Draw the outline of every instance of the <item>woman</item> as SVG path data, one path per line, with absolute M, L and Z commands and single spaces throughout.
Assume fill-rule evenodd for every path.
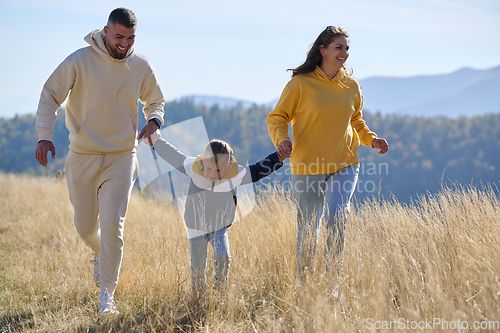
M 344 241 L 343 226 L 356 185 L 359 171 L 359 159 L 357 151 L 360 144 L 380 149 L 379 154 L 388 152 L 388 142 L 369 130 L 362 117 L 363 100 L 359 84 L 345 69 L 345 63 L 349 55 L 349 35 L 344 28 L 329 26 L 318 37 L 311 48 L 304 63 L 293 70 L 292 78 L 285 88 L 275 109 L 268 115 L 267 122 L 269 134 L 278 151 L 279 158 L 290 158 L 292 193 L 298 208 L 297 268 L 299 275 L 307 268 L 311 266 L 311 257 L 314 253 L 321 217 L 326 221 L 328 257 L 338 256 L 342 250 Z M 288 133 L 288 125 L 292 122 L 293 146 Z M 310 244 L 309 251 L 305 251 L 306 244 Z

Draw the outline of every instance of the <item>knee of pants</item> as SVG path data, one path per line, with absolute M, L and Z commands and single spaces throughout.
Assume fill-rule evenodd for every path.
M 327 223 L 326 228 L 326 232 L 328 240 L 329 241 L 330 241 L 335 238 L 337 238 L 342 242 L 344 238 L 345 226 L 345 220 L 338 220 L 332 223 Z
M 334 225 L 339 225 L 339 224 L 344 222 L 347 217 L 348 209 L 345 205 L 339 204 L 340 205 L 336 205 L 334 209 L 326 211 L 324 219 L 327 225 L 327 226 Z
M 206 267 L 202 266 L 198 266 L 192 265 L 191 268 L 191 275 L 192 277 L 197 279 L 202 278 L 204 278 L 206 269 Z
M 214 257 L 216 263 L 221 264 L 225 264 L 223 265 L 229 266 L 231 259 L 230 255 L 228 251 L 221 251 L 217 253 L 216 253 Z
M 120 218 L 118 218 L 114 220 L 101 220 L 100 222 L 101 234 L 106 234 L 116 236 L 121 238 L 123 235 L 123 228 L 124 220 Z
M 310 224 L 314 221 L 320 218 L 323 213 L 323 206 L 321 205 L 316 205 L 316 206 L 309 208 L 308 207 L 301 209 L 303 208 L 298 208 L 297 215 L 298 222 L 301 224 Z
M 191 255 L 191 269 L 193 273 L 196 272 L 202 272 L 205 270 L 206 266 L 206 257 L 202 257 L 197 255 Z
M 90 222 L 84 223 L 80 221 L 75 218 L 75 225 L 78 233 L 83 240 L 92 239 L 99 236 L 99 222 L 97 221 Z
M 316 195 L 307 195 L 303 194 L 298 197 L 295 200 L 296 205 L 297 209 L 297 218 L 299 225 L 305 222 L 309 223 L 319 217 L 323 214 L 324 202 L 323 197 L 319 197 Z

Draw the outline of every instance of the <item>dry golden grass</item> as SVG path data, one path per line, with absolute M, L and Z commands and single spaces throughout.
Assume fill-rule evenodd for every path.
M 472 328 L 476 321 L 483 327 L 466 331 L 495 331 L 500 320 L 500 204 L 493 191 L 468 188 L 444 189 L 441 194 L 421 198 L 413 205 L 402 205 L 397 202 L 368 201 L 354 208 L 347 226 L 343 265 L 336 271 L 325 271 L 323 258 L 324 240 L 319 241 L 313 270 L 298 283 L 295 268 L 295 241 L 296 235 L 295 208 L 287 196 L 271 191 L 262 197 L 251 214 L 229 228 L 232 257 L 229 283 L 226 296 L 212 289 L 199 304 L 190 303 L 189 245 L 179 214 L 172 206 L 146 201 L 137 194 L 132 197 L 125 227 L 125 251 L 116 298 L 120 316 L 106 320 L 97 314 L 98 291 L 92 279 L 92 252 L 78 236 L 73 224 L 73 212 L 64 181 L 0 174 L 0 331 L 63 332 L 341 332 L 375 331 L 377 327 L 387 331 L 457 331 L 466 324 Z M 428 327 L 438 319 L 448 321 L 448 330 L 442 325 Z

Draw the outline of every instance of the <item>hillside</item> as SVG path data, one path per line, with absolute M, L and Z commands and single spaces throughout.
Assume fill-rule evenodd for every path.
M 409 332 L 496 332 L 500 331 L 499 292 L 500 262 L 497 257 L 500 250 L 499 201 L 491 191 L 481 191 L 473 188 L 447 189 L 435 195 L 423 197 L 413 204 L 403 205 L 397 202 L 368 202 L 352 210 L 345 230 L 346 240 L 342 265 L 326 272 L 324 258 L 325 238 L 319 237 L 313 269 L 298 280 L 295 267 L 296 209 L 289 197 L 272 191 L 265 193 L 250 215 L 230 227 L 231 266 L 229 272 L 229 284 L 225 290 L 212 288 L 214 257 L 208 256 L 208 291 L 199 302 L 191 298 L 189 243 L 178 211 L 167 204 L 158 204 L 133 194 L 128 210 L 124 236 L 125 246 L 116 300 L 120 316 L 107 320 L 97 315 L 98 291 L 93 281 L 92 252 L 79 237 L 73 224 L 73 214 L 65 182 L 52 179 L 0 174 L 0 312 L 0 332 L 348 332 L 396 331 Z M 432 329 L 416 329 L 419 323 L 429 321 Z M 398 329 L 374 329 L 396 324 Z
M 217 105 L 220 108 L 234 108 L 240 106 L 246 109 L 250 108 L 255 104 L 249 101 L 245 101 L 232 98 L 215 96 L 199 95 L 192 95 L 188 96 L 185 96 L 174 101 L 179 102 L 186 101 L 191 102 L 195 105 L 199 105 L 203 106 L 210 107 Z

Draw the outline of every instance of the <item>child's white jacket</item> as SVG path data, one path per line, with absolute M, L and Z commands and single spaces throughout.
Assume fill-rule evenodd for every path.
M 205 177 L 200 157 L 189 157 L 183 154 L 175 147 L 163 139 L 158 139 L 154 145 L 155 151 L 166 161 L 178 170 L 191 178 L 185 207 L 184 218 L 188 229 L 193 229 L 202 233 L 212 232 L 231 225 L 234 220 L 237 205 L 236 190 L 238 186 L 256 182 L 283 166 L 275 152 L 255 164 L 246 166 L 238 165 L 234 158 L 221 179 L 213 182 Z

